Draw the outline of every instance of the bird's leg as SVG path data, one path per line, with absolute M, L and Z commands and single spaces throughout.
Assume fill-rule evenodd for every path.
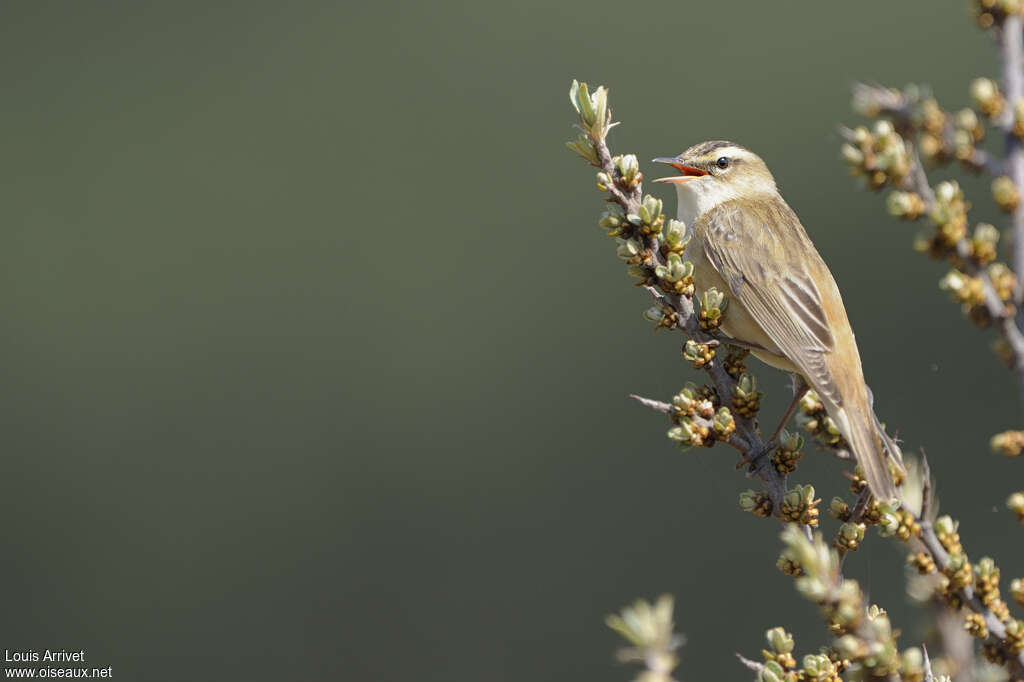
M 763 456 L 768 454 L 778 446 L 778 439 L 781 432 L 796 411 L 802 398 L 810 388 L 802 376 L 792 374 L 794 397 L 786 412 L 772 436 L 761 449 L 742 458 L 736 466 L 737 470 L 749 464 L 751 473 L 756 471 Z
M 770 450 L 777 446 L 780 433 L 795 413 L 801 400 L 810 388 L 806 381 L 801 375 L 792 375 L 794 395 L 793 399 L 786 412 L 768 442 L 767 447 Z

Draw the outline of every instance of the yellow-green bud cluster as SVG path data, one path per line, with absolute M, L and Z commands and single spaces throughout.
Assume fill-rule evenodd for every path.
M 964 629 L 974 637 L 985 640 L 988 636 L 988 630 L 983 617 L 979 614 L 971 612 L 965 616 Z
M 886 201 L 888 211 L 891 215 L 906 220 L 914 220 L 923 215 L 926 209 L 926 204 L 920 195 L 914 192 L 898 191 L 893 191 L 889 195 Z
M 944 515 L 937 518 L 934 523 L 934 527 L 937 538 L 947 552 L 951 554 L 958 554 L 963 553 L 963 549 L 958 532 L 958 522 L 954 521 L 949 515 Z
M 994 261 L 998 254 L 997 249 L 997 245 L 1000 237 L 1000 233 L 993 225 L 985 223 L 981 223 L 976 226 L 973 234 L 969 242 L 971 257 L 977 264 L 984 266 Z
M 920 551 L 908 556 L 907 563 L 915 569 L 919 574 L 924 575 L 932 573 L 936 570 L 936 565 L 933 558 L 928 554 L 922 551 Z
M 1011 510 L 1016 516 L 1019 523 L 1024 524 L 1024 491 L 1013 492 L 1007 499 L 1006 504 L 1007 508 Z
M 797 663 L 792 653 L 795 643 L 792 635 L 779 626 L 766 631 L 765 636 L 770 648 L 762 650 L 762 655 L 766 662 L 776 662 L 784 671 L 796 669 Z
M 987 269 L 987 273 L 990 280 L 996 293 L 1002 301 L 1008 302 L 1013 298 L 1014 292 L 1017 286 L 1017 277 L 1007 265 L 1000 262 L 989 264 Z
M 691 238 L 687 231 L 684 223 L 674 219 L 668 219 L 664 226 L 663 235 L 663 247 L 666 253 L 673 253 L 682 254 L 685 250 Z
M 748 490 L 740 494 L 739 499 L 739 503 L 742 510 L 763 518 L 767 518 L 771 516 L 773 508 L 772 502 L 766 494 L 752 490 Z
M 1024 621 L 1016 619 L 1012 619 L 1005 623 L 1006 636 L 1003 642 L 1006 649 L 1009 654 L 1016 655 L 1024 650 Z
M 848 503 L 840 497 L 836 496 L 831 499 L 829 513 L 832 517 L 844 522 L 850 520 L 852 511 Z
M 698 416 L 708 420 L 714 415 L 716 407 L 713 397 L 692 382 L 687 382 L 683 389 L 671 400 L 675 411 L 673 417 Z
M 719 440 L 727 440 L 735 430 L 735 422 L 728 408 L 723 406 L 716 409 L 716 403 L 713 391 L 708 391 L 689 382 L 680 393 L 673 397 L 670 417 L 675 425 L 667 433 L 668 438 L 677 442 L 683 450 L 693 447 L 710 447 Z
M 710 429 L 706 426 L 697 423 L 693 420 L 689 418 L 684 418 L 679 420 L 678 425 L 669 429 L 666 435 L 669 439 L 677 442 L 681 450 L 687 450 L 693 447 L 710 446 L 711 442 L 709 439 L 710 433 Z
M 836 551 L 826 546 L 819 533 L 810 541 L 797 526 L 791 525 L 784 530 L 782 536 L 785 546 L 783 557 L 801 566 L 804 574 L 796 579 L 797 590 L 808 599 L 819 604 L 828 621 L 830 630 L 837 636 L 833 646 L 834 654 L 826 659 L 836 665 L 835 674 L 849 667 L 854 679 L 881 679 L 898 671 L 903 661 L 896 643 L 896 636 L 886 613 L 877 607 L 865 608 L 863 595 L 856 581 L 841 578 L 839 570 L 839 557 Z M 824 659 L 818 658 L 808 666 L 809 679 L 835 679 L 819 675 L 832 673 Z
M 907 541 L 911 536 L 919 536 L 921 531 L 920 523 L 912 513 L 903 509 L 895 509 L 886 504 L 880 503 L 873 499 L 868 508 L 869 512 L 865 514 L 865 521 L 869 523 L 868 517 L 874 517 L 873 523 L 878 525 L 881 537 L 890 537 L 894 536 L 903 541 Z
M 817 528 L 819 521 L 819 508 L 820 498 L 815 498 L 815 489 L 810 485 L 799 485 L 784 494 L 780 508 L 780 515 L 783 519 Z
M 678 322 L 678 314 L 672 306 L 665 305 L 663 306 L 654 306 L 650 307 L 644 311 L 643 317 L 650 322 L 656 323 L 655 330 L 674 328 Z
M 1016 578 L 1010 582 L 1010 591 L 1016 603 L 1021 606 L 1024 606 L 1024 581 L 1020 578 Z
M 791 670 L 787 671 L 778 663 L 774 661 L 769 661 L 762 666 L 759 670 L 756 678 L 756 682 L 798 682 L 799 679 L 797 673 Z
M 620 613 L 606 617 L 606 624 L 629 642 L 630 646 L 617 652 L 621 661 L 641 663 L 648 669 L 637 678 L 653 682 L 669 682 L 673 679 L 671 673 L 678 663 L 678 658 L 674 651 L 684 642 L 683 638 L 674 632 L 673 598 L 664 594 L 653 604 L 640 599 L 631 606 L 624 608 Z
M 834 540 L 834 546 L 841 551 L 855 551 L 863 540 L 866 528 L 866 525 L 862 523 L 852 523 L 848 522 L 841 525 Z
M 970 95 L 975 107 L 985 116 L 991 118 L 999 115 L 1004 109 L 1006 102 L 997 84 L 993 80 L 986 78 L 976 78 L 970 85 Z
M 631 231 L 632 227 L 627 221 L 625 215 L 617 205 L 608 209 L 601 217 L 598 224 L 607 231 L 608 236 L 613 237 L 617 237 Z
M 952 248 L 967 234 L 967 213 L 970 207 L 966 200 L 962 189 L 956 181 L 943 181 L 934 187 L 935 201 L 930 213 L 930 217 L 937 227 L 936 241 L 940 247 Z
M 976 594 L 997 619 L 1004 622 L 1010 618 L 1009 607 L 1001 598 L 999 586 L 1000 571 L 991 558 L 983 557 L 974 567 L 974 589 Z
M 827 654 L 807 654 L 802 661 L 802 676 L 801 680 L 808 682 L 841 682 L 841 669 Z
M 665 292 L 691 296 L 694 290 L 693 279 L 694 266 L 691 262 L 682 260 L 681 256 L 675 252 L 669 252 L 665 265 L 660 265 L 655 268 L 655 276 L 659 279 L 659 284 Z
M 952 299 L 968 308 L 975 305 L 981 305 L 984 301 L 984 288 L 979 278 L 969 276 L 959 270 L 954 269 L 948 272 L 939 282 L 940 289 L 949 292 Z
M 732 404 L 737 413 L 746 418 L 753 418 L 759 410 L 764 394 L 757 390 L 757 384 L 756 377 L 745 372 L 738 380 L 733 390 Z
M 703 292 L 700 298 L 699 324 L 704 331 L 710 332 L 718 329 L 720 325 L 725 311 L 728 305 L 728 300 L 724 293 L 720 292 L 717 288 L 711 287 Z
M 947 565 L 943 570 L 944 575 L 950 580 L 950 589 L 960 589 L 971 584 L 973 571 L 967 556 L 959 553 L 950 555 Z
M 772 460 L 775 467 L 778 472 L 784 475 L 791 473 L 796 469 L 797 463 L 803 456 L 802 448 L 804 444 L 804 440 L 800 435 L 795 433 L 791 434 L 784 429 L 780 432 L 779 439 L 779 444 L 773 456 Z
M 688 361 L 692 363 L 695 369 L 701 369 L 711 362 L 716 353 L 715 348 L 708 344 L 702 344 L 692 340 L 687 340 L 682 351 L 683 357 Z
M 607 103 L 608 90 L 600 85 L 593 93 L 589 92 L 587 83 L 580 83 L 574 80 L 570 89 L 569 96 L 570 101 L 579 116 L 582 131 L 594 139 L 604 139 L 611 125 L 611 116 Z M 569 143 L 570 147 L 585 157 L 583 153 L 573 147 L 573 143 Z
M 1024 449 L 1024 431 L 1018 430 L 1010 430 L 999 433 L 992 437 L 990 444 L 993 451 L 1000 454 L 1011 457 L 1019 456 Z
M 999 176 L 992 181 L 991 188 L 993 199 L 999 208 L 1007 213 L 1013 212 L 1019 204 L 1020 200 L 1020 192 L 1012 180 L 1007 176 Z
M 911 169 L 911 161 L 903 139 L 895 130 L 891 122 L 884 120 L 876 122 L 871 132 L 863 125 L 853 130 L 848 137 L 848 142 L 842 146 L 841 153 L 854 175 L 863 175 L 867 178 L 869 187 L 879 189 L 887 184 L 900 185 Z

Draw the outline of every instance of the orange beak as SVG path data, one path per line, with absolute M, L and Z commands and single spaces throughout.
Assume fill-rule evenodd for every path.
M 653 159 L 654 162 L 667 164 L 675 168 L 680 171 L 681 175 L 655 179 L 654 182 L 661 182 L 673 184 L 681 184 L 708 175 L 707 171 L 680 163 L 678 159 L 674 157 L 661 157 Z

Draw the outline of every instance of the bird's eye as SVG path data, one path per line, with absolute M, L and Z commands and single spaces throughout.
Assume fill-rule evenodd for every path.
M 716 162 L 717 167 L 724 170 L 729 166 L 729 159 L 723 156 L 718 158 Z

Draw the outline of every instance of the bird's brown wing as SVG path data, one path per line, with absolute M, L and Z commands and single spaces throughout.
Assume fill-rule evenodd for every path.
M 827 269 L 791 209 L 781 200 L 725 202 L 702 216 L 695 227 L 701 239 L 707 259 L 731 289 L 731 293 L 823 398 L 838 406 L 843 402 L 825 357 L 836 347 L 832 324 L 817 283 L 824 273 L 828 285 L 834 286 Z

